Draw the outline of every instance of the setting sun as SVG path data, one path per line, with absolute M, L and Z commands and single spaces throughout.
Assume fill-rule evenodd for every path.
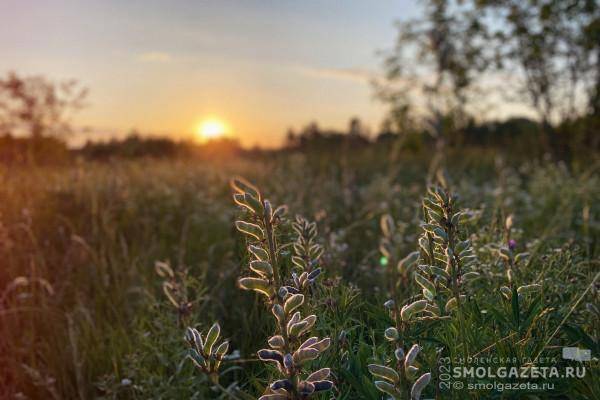
M 224 136 L 227 132 L 227 128 L 226 124 L 222 121 L 217 119 L 207 119 L 202 122 L 198 127 L 197 134 L 199 139 L 204 141 L 213 139 L 218 138 Z

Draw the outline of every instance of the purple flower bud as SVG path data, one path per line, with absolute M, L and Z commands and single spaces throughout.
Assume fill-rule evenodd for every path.
M 508 243 L 508 246 L 511 251 L 513 251 L 516 247 L 517 243 L 514 239 L 510 239 Z

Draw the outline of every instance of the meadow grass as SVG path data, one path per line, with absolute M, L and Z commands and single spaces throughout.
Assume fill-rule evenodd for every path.
M 382 399 L 369 370 L 370 363 L 394 368 L 418 343 L 420 352 L 407 366 L 419 367 L 411 382 L 429 372 L 431 382 L 422 388 L 422 398 L 498 398 L 517 395 L 485 389 L 457 392 L 437 390 L 439 358 L 486 354 L 523 359 L 539 355 L 557 357 L 559 366 L 571 365 L 559 357 L 562 345 L 588 348 L 598 358 L 598 248 L 600 184 L 597 164 L 556 164 L 548 162 L 504 163 L 470 153 L 447 157 L 438 167 L 427 157 L 409 157 L 393 163 L 372 149 L 352 155 L 281 155 L 269 160 L 233 161 L 204 165 L 191 163 L 146 161 L 80 165 L 52 170 L 2 170 L 0 186 L 0 368 L 0 398 L 256 398 L 269 393 L 269 385 L 289 376 L 274 363 L 262 363 L 257 354 L 279 330 L 270 310 L 281 286 L 290 286 L 305 271 L 322 270 L 315 284 L 305 287 L 299 312 L 316 317 L 309 336 L 330 337 L 330 347 L 307 365 L 306 373 L 329 368 L 334 387 L 314 398 Z M 287 245 L 278 250 L 279 286 L 266 296 L 239 289 L 238 278 L 250 276 L 249 263 L 257 257 L 248 251 L 247 237 L 236 230 L 235 222 L 246 218 L 231 199 L 230 179 L 239 174 L 249 179 L 272 204 L 287 204 L 288 214 L 282 221 L 276 241 Z M 206 335 L 215 321 L 220 325 L 219 343 L 229 342 L 229 350 L 219 366 L 218 384 L 189 360 L 185 336 L 187 325 Z M 441 166 L 447 171 L 447 186 L 458 198 L 455 211 L 467 216 L 455 239 L 437 231 L 426 208 L 435 209 L 435 193 L 427 194 Z M 585 378 L 550 380 L 557 386 L 552 393 L 527 393 L 542 398 L 600 399 L 598 367 L 588 363 Z M 402 307 L 425 299 L 429 310 L 400 328 L 404 344 L 386 340 L 386 328 L 398 326 Z M 466 283 L 453 259 L 460 242 L 469 242 L 470 270 L 479 275 Z M 411 262 L 424 278 L 417 281 L 399 264 Z M 441 289 L 440 272 L 422 265 L 447 269 L 450 284 Z M 323 249 L 313 264 L 309 249 L 313 244 Z M 457 307 L 454 313 L 443 312 L 453 297 Z M 438 287 L 432 293 L 425 280 Z M 412 386 L 401 386 L 408 396 Z M 409 258 L 417 251 L 420 262 Z M 313 236 L 309 221 L 315 221 Z

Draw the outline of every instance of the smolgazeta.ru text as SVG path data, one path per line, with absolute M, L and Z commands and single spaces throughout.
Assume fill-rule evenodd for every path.
M 534 366 L 512 367 L 476 367 L 458 366 L 452 368 L 452 378 L 503 378 L 532 379 L 541 378 L 545 379 L 550 378 L 585 378 L 586 370 L 584 366 L 567 366 L 563 369 L 553 366 Z

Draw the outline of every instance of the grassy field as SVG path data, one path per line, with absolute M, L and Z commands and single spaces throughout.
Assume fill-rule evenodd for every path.
M 267 394 L 269 383 L 287 376 L 294 385 L 283 398 L 301 399 L 298 376 L 329 367 L 333 389 L 314 393 L 313 399 L 381 399 L 386 395 L 374 385 L 400 398 L 408 398 L 415 382 L 426 373 L 422 398 L 462 399 L 539 398 L 600 399 L 600 378 L 598 369 L 600 318 L 598 297 L 599 285 L 600 180 L 598 163 L 505 162 L 491 154 L 461 153 L 443 158 L 406 155 L 395 162 L 376 149 L 338 155 L 278 154 L 266 160 L 226 161 L 205 165 L 190 162 L 144 161 L 103 164 L 86 163 L 50 170 L 2 170 L 0 188 L 0 398 L 5 399 L 122 399 L 247 399 Z M 322 274 L 299 290 L 305 297 L 298 309 L 317 318 L 308 336 L 330 337 L 330 346 L 293 373 L 257 358 L 257 351 L 268 347 L 267 339 L 282 331 L 269 309 L 290 299 L 274 285 L 294 285 L 291 274 L 321 268 Z M 466 378 L 444 380 L 444 367 L 459 366 L 463 357 L 495 357 L 492 367 L 554 366 L 562 372 L 568 367 L 586 367 L 583 376 L 518 379 Z M 192 362 L 185 336 L 188 325 L 205 334 L 214 322 L 220 323 L 221 338 L 229 340 L 229 350 L 215 374 L 205 374 Z M 273 206 L 288 205 L 287 215 L 273 221 L 275 248 L 269 250 L 262 203 L 257 214 L 233 203 L 230 178 L 241 175 L 253 183 Z M 246 249 L 250 243 L 265 248 L 278 280 L 268 279 L 270 297 L 240 288 L 239 277 L 259 276 L 247 267 L 254 256 Z M 315 246 L 306 257 L 310 265 L 295 263 L 297 234 L 292 225 L 297 214 L 316 223 L 316 232 L 306 232 Z M 457 382 L 552 383 L 552 390 L 444 387 Z M 582 363 L 561 358 L 562 346 L 590 349 L 596 361 Z M 235 221 L 255 222 L 264 231 L 255 238 L 236 229 Z M 285 341 L 286 351 L 302 342 L 299 336 Z M 420 351 L 411 362 L 406 360 L 414 343 Z M 443 213 L 462 213 L 448 225 Z M 400 312 L 404 305 L 415 303 L 414 314 Z

